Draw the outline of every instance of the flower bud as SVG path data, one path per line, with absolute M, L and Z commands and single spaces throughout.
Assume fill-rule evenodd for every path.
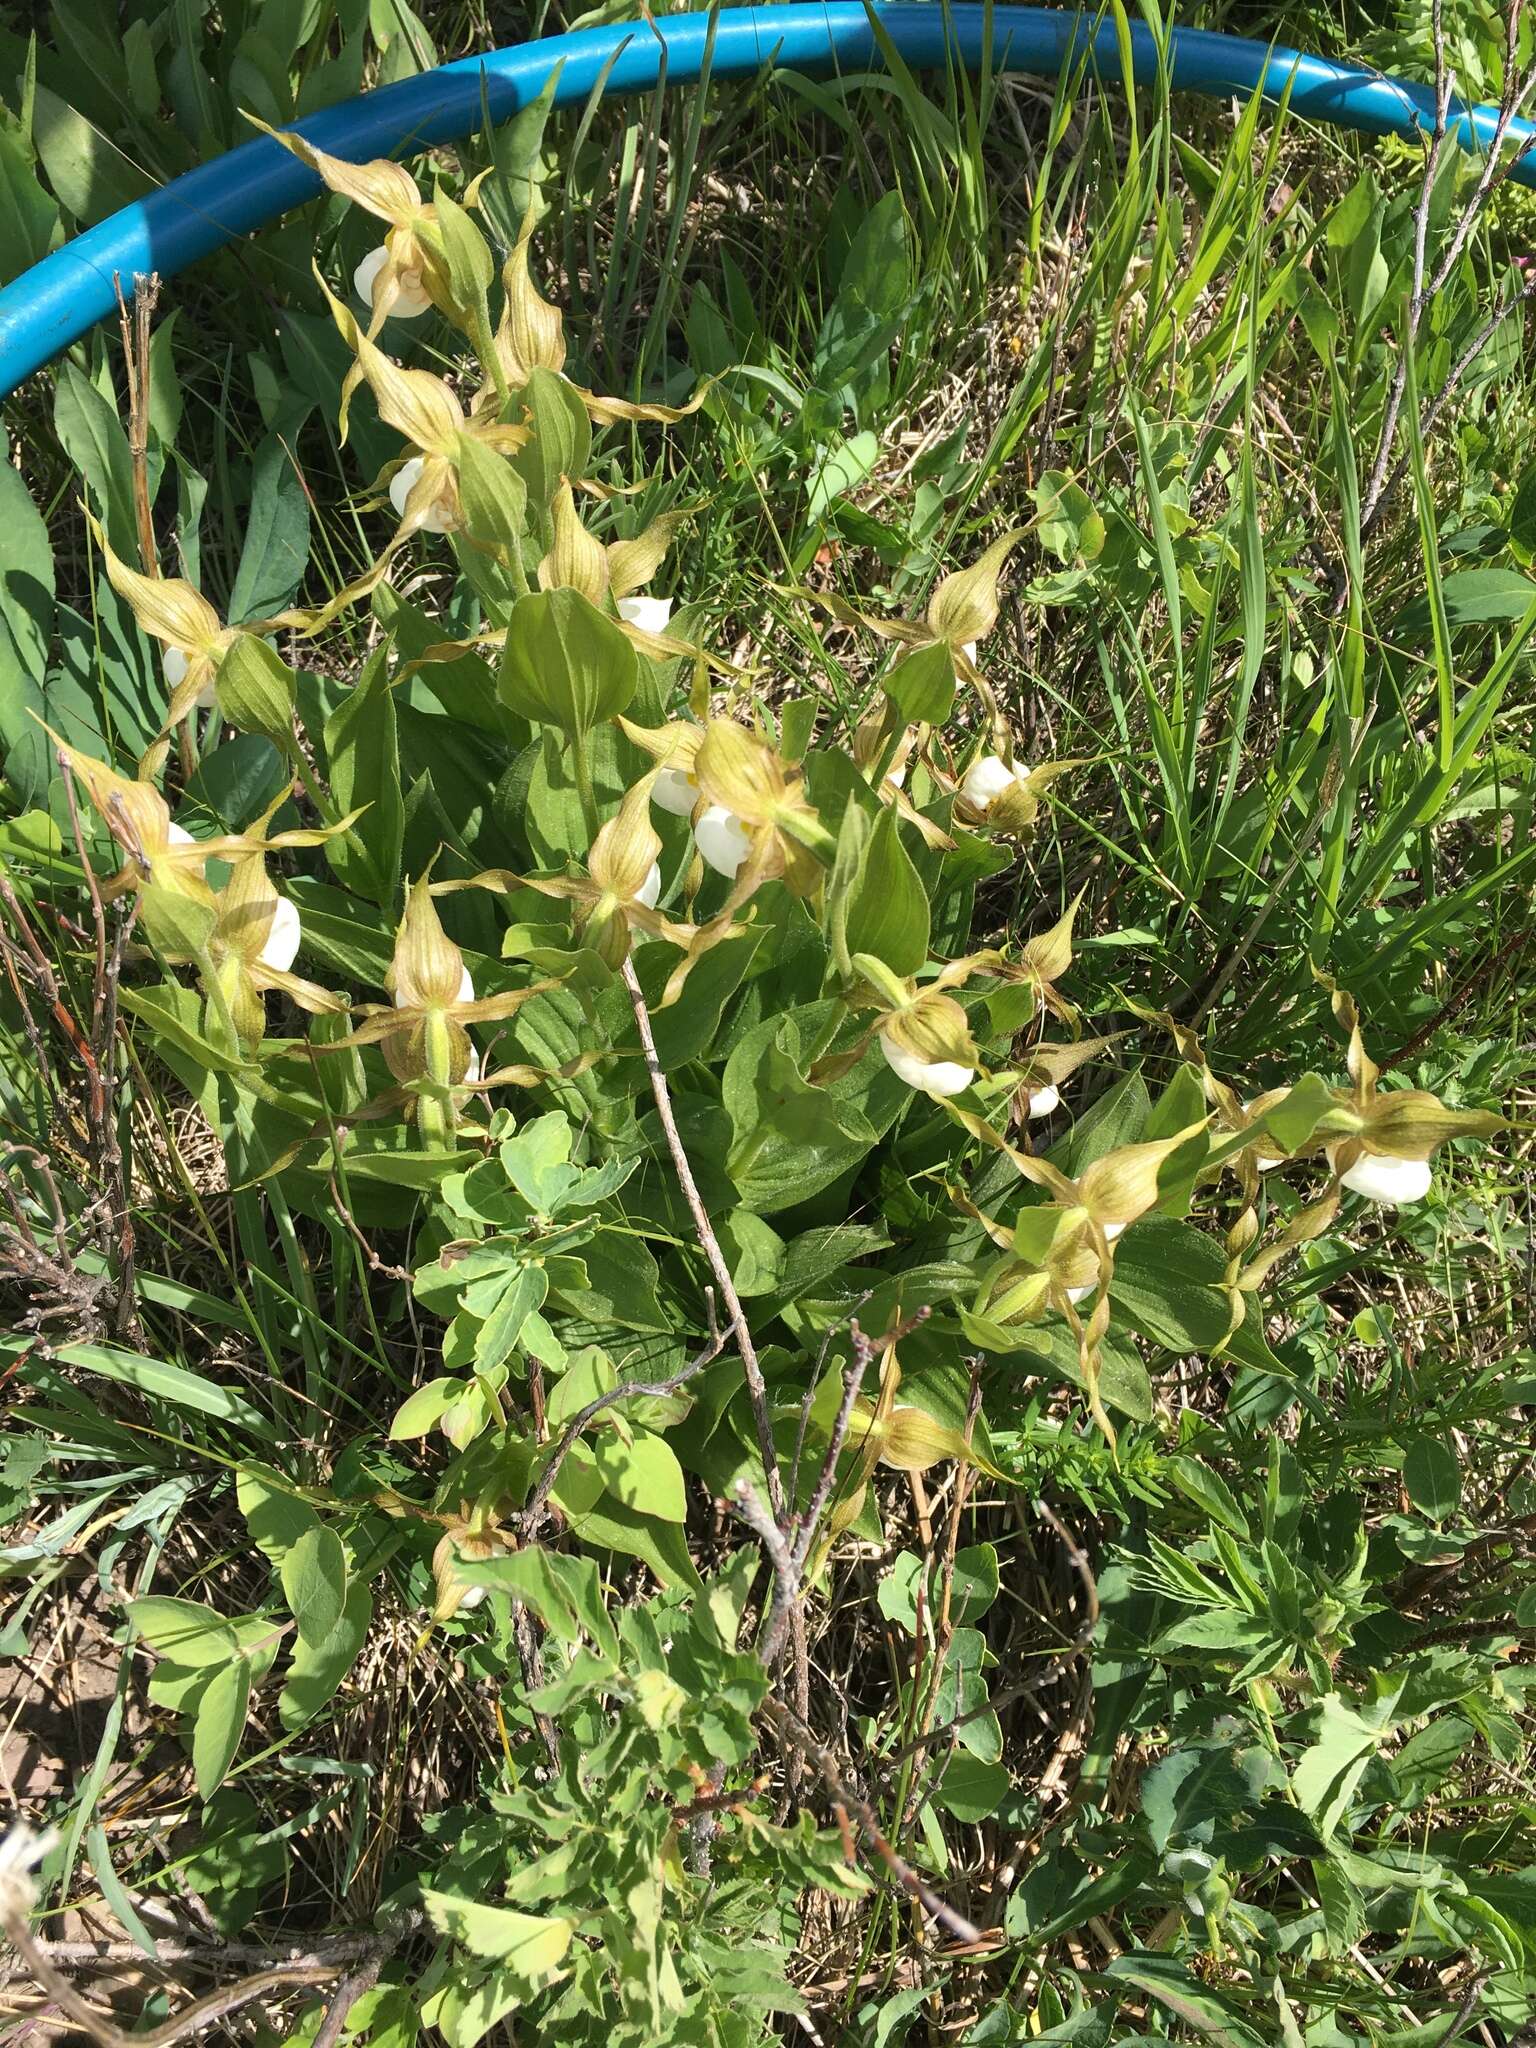
M 672 600 L 637 594 L 619 597 L 616 602 L 619 617 L 647 634 L 662 634 L 668 626 L 673 608 Z
M 975 1070 L 950 1060 L 925 1060 L 895 1041 L 886 1030 L 878 1033 L 879 1046 L 889 1067 L 910 1087 L 936 1097 L 946 1097 L 958 1094 L 971 1084 Z
M 977 812 L 984 814 L 998 798 L 1017 784 L 1022 784 L 1026 779 L 1028 771 L 1016 765 L 1010 766 L 994 753 L 979 757 L 969 765 L 962 776 L 960 792 L 965 801 Z
M 424 457 L 415 456 L 406 461 L 395 474 L 389 485 L 390 500 L 397 514 L 404 519 L 409 496 L 423 473 Z M 449 532 L 456 523 L 450 507 L 440 499 L 430 507 L 420 524 L 427 531 L 441 533 Z
M 734 879 L 751 850 L 751 837 L 739 818 L 721 804 L 710 804 L 695 822 L 694 834 L 699 853 L 707 864 L 718 873 Z
M 680 767 L 665 766 L 658 771 L 651 789 L 651 800 L 668 813 L 679 816 L 691 816 L 699 801 L 700 791 L 696 778 Z
M 1392 1207 L 1419 1201 L 1428 1193 L 1432 1180 L 1432 1169 L 1429 1160 L 1404 1159 L 1364 1153 L 1340 1176 L 1342 1186 L 1370 1201 Z M 1333 1166 L 1340 1148 L 1336 1145 L 1327 1148 L 1329 1163 Z
M 433 302 L 422 286 L 419 272 L 405 270 L 397 274 L 397 291 L 389 309 L 391 317 L 417 318 L 428 310 Z M 359 298 L 371 308 L 374 302 L 374 286 L 389 257 L 389 249 L 382 243 L 367 253 L 355 269 L 353 279 L 354 290 Z
M 273 904 L 268 932 L 258 957 L 259 964 L 283 973 L 290 969 L 298 950 L 301 933 L 301 924 L 298 909 L 290 899 L 279 895 Z

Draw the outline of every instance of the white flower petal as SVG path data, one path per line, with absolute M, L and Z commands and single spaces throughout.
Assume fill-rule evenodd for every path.
M 280 972 L 287 972 L 291 967 L 300 943 L 301 927 L 298 909 L 290 899 L 280 896 L 274 907 L 268 935 L 259 956 L 260 964 Z
M 370 250 L 356 266 L 353 276 L 353 286 L 355 294 L 365 304 L 371 306 L 375 281 L 388 259 L 388 249 L 382 244 Z
M 888 1065 L 906 1084 L 916 1090 L 938 1097 L 953 1096 L 963 1091 L 974 1079 L 974 1069 L 952 1061 L 925 1061 L 892 1039 L 885 1031 L 877 1034 L 881 1051 Z
M 178 823 L 173 820 L 167 825 L 167 839 L 169 844 L 178 845 L 189 845 L 193 843 L 194 836 Z
M 660 893 L 662 880 L 659 863 L 653 862 L 635 896 L 634 900 L 645 907 L 655 909 Z
M 1011 767 L 998 756 L 989 754 L 972 762 L 964 772 L 961 783 L 961 794 L 976 811 L 985 812 L 993 802 L 1017 783 L 1023 783 L 1028 771 L 1017 764 Z
M 1042 1088 L 1031 1090 L 1028 1095 L 1027 1110 L 1028 1117 L 1032 1119 L 1043 1118 L 1049 1115 L 1060 1105 L 1060 1089 L 1052 1083 Z
M 404 516 L 408 499 L 422 473 L 424 466 L 424 458 L 417 456 L 409 459 L 396 471 L 389 485 L 389 497 L 398 515 Z
M 424 466 L 424 457 L 416 456 L 409 459 L 397 470 L 389 485 L 389 496 L 395 511 L 402 519 L 405 515 L 408 498 L 421 476 Z M 424 530 L 437 533 L 451 531 L 454 522 L 448 509 L 440 502 L 431 507 L 421 523 Z
M 1432 1168 L 1428 1160 L 1411 1160 L 1364 1154 L 1341 1177 L 1341 1185 L 1366 1199 L 1389 1207 L 1420 1201 L 1428 1193 L 1432 1180 Z
M 390 317 L 416 318 L 428 310 L 432 302 L 428 294 L 407 274 L 397 281 L 397 293 L 390 307 Z M 353 285 L 356 295 L 371 308 L 375 281 L 388 259 L 388 249 L 383 245 L 378 245 L 367 253 L 354 270 Z
M 684 770 L 674 766 L 662 766 L 652 786 L 651 799 L 658 807 L 671 814 L 686 817 L 691 815 L 700 798 L 699 786 L 695 778 Z
M 647 633 L 660 634 L 667 629 L 673 609 L 672 600 L 636 594 L 617 599 L 617 609 L 620 618 Z
M 734 878 L 747 857 L 751 844 L 750 834 L 737 816 L 724 806 L 712 803 L 701 814 L 694 827 L 694 836 L 700 853 L 706 864 L 722 875 Z
M 164 678 L 169 688 L 174 691 L 186 678 L 190 665 L 187 655 L 181 650 L 175 647 L 165 647 L 162 658 L 162 667 Z

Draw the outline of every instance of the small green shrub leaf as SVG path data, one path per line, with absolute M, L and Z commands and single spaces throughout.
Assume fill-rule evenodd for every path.
M 280 1570 L 281 1584 L 302 1640 L 314 1646 L 324 1643 L 336 1629 L 344 1610 L 348 1580 L 347 1553 L 336 1533 L 324 1525 L 317 1525 L 302 1534 L 282 1559 Z
M 1454 1515 L 1460 1502 L 1461 1484 L 1459 1460 L 1449 1440 L 1443 1437 L 1425 1435 L 1415 1438 L 1408 1448 L 1403 1467 L 1404 1482 L 1411 1500 L 1425 1515 L 1438 1522 L 1444 1522 Z
M 193 1765 L 198 1794 L 205 1800 L 212 1797 L 224 1780 L 243 1734 L 251 1691 L 251 1671 L 248 1662 L 238 1657 L 218 1670 L 199 1701 L 193 1727 Z

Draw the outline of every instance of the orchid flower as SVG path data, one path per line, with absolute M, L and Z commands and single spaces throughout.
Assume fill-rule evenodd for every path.
M 478 408 L 467 414 L 445 379 L 426 371 L 400 368 L 359 327 L 351 311 L 327 290 L 326 294 L 336 326 L 355 353 L 357 373 L 372 389 L 380 417 L 399 432 L 416 452 L 394 471 L 388 490 L 401 522 L 391 546 L 397 546 L 414 531 L 451 532 L 462 524 L 459 473 L 465 441 L 474 442 L 495 455 L 508 456 L 528 442 L 528 429 L 501 422 L 493 411 Z M 340 420 L 343 438 L 346 432 L 346 396 Z
M 682 510 L 662 514 L 635 537 L 603 544 L 588 532 L 578 513 L 570 480 L 564 479 L 558 486 L 551 508 L 552 542 L 537 571 L 540 588 L 574 587 L 601 611 L 611 601 L 621 628 L 640 652 L 659 658 L 695 651 L 688 643 L 673 639 L 666 631 L 672 609 L 670 601 L 635 594 L 659 571 L 674 537 L 688 515 Z
M 891 704 L 935 700 L 948 705 L 957 675 L 975 687 L 988 713 L 997 721 L 996 702 L 977 665 L 979 645 L 995 628 L 999 614 L 998 582 L 1004 565 L 1026 531 L 1015 527 L 1001 536 L 972 564 L 941 579 L 935 587 L 922 621 L 883 619 L 864 612 L 829 593 L 797 587 L 792 594 L 809 600 L 842 624 L 860 627 L 901 648 L 901 653 L 885 682 Z M 928 712 L 926 722 L 937 722 L 936 713 Z
M 1000 1480 L 1006 1476 L 974 1447 L 963 1432 L 938 1421 L 916 1405 L 896 1401 L 902 1378 L 894 1341 L 885 1348 L 879 1387 L 873 1399 L 863 1395 L 854 1402 L 845 1449 L 853 1458 L 847 1479 L 840 1478 L 838 1492 L 808 1576 L 814 1580 L 836 1538 L 856 1521 L 862 1511 L 868 1485 L 878 1464 L 895 1470 L 922 1473 L 944 1459 L 970 1466 Z
M 390 1003 L 359 1006 L 355 1014 L 363 1021 L 327 1050 L 378 1043 L 391 1073 L 415 1096 L 418 1120 L 426 1137 L 444 1138 L 454 1119 L 455 1092 L 468 1087 L 490 1088 L 509 1080 L 524 1084 L 544 1077 L 525 1067 L 502 1068 L 482 1076 L 467 1026 L 508 1019 L 527 1001 L 559 985 L 552 979 L 486 998 L 477 998 L 461 950 L 444 932 L 433 901 L 430 880 L 422 875 L 410 887 L 385 984 Z
M 981 1118 L 957 1108 L 950 1113 L 977 1138 L 1006 1153 L 1022 1176 L 1046 1191 L 1048 1204 L 1022 1210 L 1013 1226 L 1000 1225 L 958 1195 L 956 1205 L 977 1218 L 1000 1248 L 1049 1277 L 1038 1297 L 1061 1309 L 1078 1337 L 1080 1367 L 1092 1417 L 1111 1444 L 1116 1434 L 1103 1408 L 1099 1390 L 1099 1347 L 1109 1326 L 1108 1291 L 1113 1272 L 1115 1241 L 1159 1201 L 1158 1175 L 1163 1163 L 1206 1129 L 1206 1117 L 1167 1138 L 1119 1147 L 1093 1161 L 1076 1180 L 1067 1176 L 1047 1160 L 1018 1152 Z M 1086 1325 L 1078 1316 L 1077 1304 L 1092 1293 L 1097 1297 Z
M 993 751 L 975 757 L 962 773 L 957 786 L 957 813 L 966 823 L 979 824 L 1011 836 L 1021 836 L 1031 831 L 1038 818 L 1042 793 L 1061 775 L 1084 764 L 1078 758 L 1044 763 L 1031 768 Z
M 803 777 L 798 767 L 784 760 L 758 735 L 727 718 L 709 720 L 696 747 L 691 771 L 698 783 L 703 805 L 695 817 L 694 837 L 704 862 L 735 883 L 727 906 L 734 909 L 766 881 L 781 879 L 793 894 L 807 898 L 818 891 L 834 842 L 804 794 Z
M 541 296 L 531 278 L 528 253 L 535 222 L 529 216 L 502 269 L 503 309 L 492 341 L 499 371 L 509 389 L 520 390 L 527 384 L 535 369 L 545 369 L 563 377 L 567 354 L 561 310 Z M 577 385 L 571 385 L 595 425 L 609 425 L 624 422 L 676 423 L 699 409 L 713 379 L 701 384 L 686 405 L 679 407 L 622 400 L 599 395 Z
M 248 855 L 263 856 L 268 850 L 316 846 L 348 829 L 362 811 L 354 811 L 329 826 L 296 828 L 269 835 L 266 827 L 290 792 L 285 788 L 256 824 L 242 831 L 196 840 L 172 819 L 163 795 L 147 780 L 128 777 L 75 748 L 45 726 L 61 760 L 77 776 L 125 857 L 122 867 L 102 884 L 101 893 L 107 899 L 132 891 L 140 893 L 149 930 L 156 936 L 157 905 L 167 912 L 165 931 L 169 944 L 185 935 L 185 924 L 169 918 L 170 899 L 179 899 L 205 916 L 209 935 L 217 918 L 217 900 L 204 875 L 208 860 L 218 858 L 235 864 Z
M 283 625 L 298 623 L 303 615 L 289 612 L 234 627 L 226 626 L 210 603 L 191 584 L 182 579 L 145 576 L 119 558 L 94 515 L 86 513 L 87 523 L 102 553 L 111 586 L 128 605 L 142 631 L 162 644 L 162 671 L 170 693 L 157 738 L 141 765 L 143 774 L 154 774 L 164 756 L 164 737 L 197 709 L 213 708 L 217 701 L 217 675 L 229 650 L 243 637 L 264 638 Z
M 1068 1045 L 1037 1041 L 1015 1064 L 1014 1116 L 1020 1121 L 1039 1120 L 1051 1115 L 1060 1104 L 1062 1083 L 1127 1034 L 1122 1032 L 1079 1040 Z
M 404 167 L 386 158 L 353 163 L 318 149 L 292 130 L 277 130 L 250 116 L 260 128 L 317 174 L 328 188 L 388 224 L 384 242 L 370 250 L 354 270 L 353 283 L 358 297 L 370 308 L 369 335 L 374 335 L 390 315 L 414 319 L 435 305 L 451 318 L 461 312 L 452 293 L 435 206 L 424 200 L 414 180 Z
M 1327 1117 L 1326 1160 L 1338 1184 L 1370 1201 L 1393 1207 L 1423 1199 L 1432 1184 L 1431 1158 L 1439 1145 L 1456 1136 L 1486 1136 L 1502 1126 L 1503 1119 L 1493 1113 L 1450 1110 L 1428 1091 L 1414 1089 L 1378 1091 L 1379 1070 L 1365 1050 L 1358 1007 L 1351 995 L 1336 989 L 1331 993 L 1335 1015 L 1349 1032 L 1347 1068 L 1352 1088 L 1337 1093 L 1338 1108 Z
M 268 991 L 280 992 L 309 1013 L 344 1013 L 346 1000 L 290 972 L 302 937 L 300 913 L 292 900 L 279 894 L 267 874 L 263 854 L 255 850 L 238 858 L 216 899 L 217 917 L 207 945 L 204 981 L 215 1007 L 226 1011 L 243 1054 L 252 1055 L 263 1038 L 266 1023 L 263 996 Z
M 488 870 L 477 876 L 436 885 L 438 894 L 473 887 L 509 894 L 524 888 L 571 903 L 580 942 L 613 970 L 623 965 L 637 939 L 663 939 L 683 950 L 684 958 L 673 971 L 658 1008 L 675 1003 L 692 968 L 707 950 L 739 931 L 724 911 L 703 926 L 675 921 L 656 908 L 661 886 L 660 841 L 649 821 L 647 778 L 630 789 L 616 814 L 599 828 L 588 855 L 586 872 L 521 875 L 505 870 Z

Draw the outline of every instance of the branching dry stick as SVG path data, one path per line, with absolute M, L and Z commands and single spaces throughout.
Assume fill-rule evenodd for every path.
M 375 1933 L 352 1933 L 317 1938 L 312 1944 L 224 1941 L 211 1934 L 195 1940 L 155 1938 L 156 1959 L 161 1965 L 188 1964 L 210 1972 L 239 1965 L 264 1970 L 284 1965 L 333 1966 L 336 1972 L 348 1969 L 371 1954 L 379 1938 Z M 34 1945 L 49 1962 L 60 1968 L 98 1968 L 115 1971 L 123 1964 L 145 1965 L 148 1960 L 142 1947 L 130 1940 L 51 1940 L 33 1934 Z M 412 1913 L 401 1937 L 421 1924 L 421 1915 Z
M 772 1565 L 775 1583 L 774 1598 L 760 1653 L 763 1664 L 772 1670 L 783 1641 L 800 1587 L 801 1577 L 783 1530 L 758 1495 L 750 1479 L 743 1477 L 734 1484 L 732 1506 L 759 1537 Z
M 1521 78 L 1515 68 L 1522 0 L 1511 0 L 1506 21 L 1506 46 L 1500 105 L 1477 183 L 1431 275 L 1426 277 L 1426 249 L 1429 213 L 1446 137 L 1453 81 L 1446 67 L 1441 0 L 1435 0 L 1431 24 L 1436 66 L 1436 112 L 1414 215 L 1414 254 L 1407 328 L 1384 415 L 1372 469 L 1361 505 L 1361 538 L 1370 533 L 1401 485 L 1412 459 L 1405 454 L 1387 474 L 1407 383 L 1410 353 L 1415 347 L 1425 311 L 1445 287 L 1492 195 L 1507 179 L 1531 146 L 1528 142 L 1505 163 L 1499 159 L 1512 120 L 1536 87 L 1536 64 Z M 1419 426 L 1424 439 L 1494 333 L 1530 294 L 1524 292 L 1508 302 L 1485 324 L 1453 369 Z
M 952 1504 L 947 1523 L 938 1609 L 932 1632 L 933 1650 L 931 1669 L 922 1701 L 917 1741 L 931 1728 L 944 1672 L 953 1641 L 952 1596 L 959 1535 L 974 1467 L 962 1461 L 955 1474 Z M 971 1378 L 963 1436 L 968 1451 L 971 1446 L 981 1404 L 981 1358 L 975 1355 L 968 1360 Z M 910 1803 L 903 1826 L 910 1826 L 915 1818 L 921 1787 L 914 1776 Z
M 135 892 L 121 916 L 109 948 L 103 899 L 82 829 L 73 769 L 66 754 L 58 755 L 76 852 L 87 883 L 95 938 L 95 952 L 89 1069 L 92 1077 L 90 1131 L 92 1162 L 103 1177 L 118 1262 L 115 1322 L 118 1336 L 129 1334 L 136 1330 L 136 1235 L 116 1111 L 120 977 L 126 948 L 138 915 L 139 899 Z
M 706 1348 L 666 1380 L 656 1382 L 637 1380 L 625 1381 L 587 1403 L 567 1425 L 527 1502 L 516 1518 L 520 1534 L 526 1539 L 532 1535 L 545 1517 L 550 1497 L 564 1461 L 587 1423 L 603 1410 L 629 1398 L 663 1398 L 674 1393 L 715 1360 L 723 1349 L 727 1336 L 717 1328 L 713 1292 L 705 1290 L 711 1336 Z
M 206 1995 L 157 2028 L 128 2035 L 80 1995 L 35 1942 L 23 1918 L 9 1913 L 4 1920 L 5 1932 L 25 1964 L 63 2018 L 41 2013 L 29 2016 L 36 2025 L 82 2031 L 102 2048 L 172 2048 L 264 1994 L 328 1980 L 346 1965 L 303 1959 L 277 1964 Z
M 788 1489 L 791 1504 L 799 1495 L 799 1476 L 814 1398 L 832 1342 L 845 1325 L 834 1323 L 827 1329 L 802 1399 Z M 870 1296 L 868 1289 L 852 1307 L 846 1325 L 851 1330 L 855 1325 L 857 1316 Z
M 1407 328 L 1378 439 L 1378 445 L 1364 501 L 1364 513 L 1367 518 L 1380 498 L 1407 381 L 1410 352 L 1416 343 L 1426 301 L 1425 275 L 1428 219 L 1433 192 L 1447 132 L 1447 118 L 1453 82 L 1446 65 L 1441 0 L 1433 0 L 1432 35 L 1436 67 L 1434 123 L 1425 156 L 1419 200 L 1415 208 L 1412 277 Z
M 626 960 L 622 973 L 636 1021 L 652 1091 L 673 1164 L 735 1335 L 749 1392 L 771 1509 L 782 1526 L 787 1511 L 773 1435 L 768 1395 L 750 1328 L 715 1232 L 704 1205 L 675 1121 L 668 1085 L 658 1056 L 648 1008 L 631 960 Z
M 869 1802 L 847 1781 L 837 1760 L 800 1717 L 770 1695 L 759 1709 L 788 1743 L 802 1752 L 820 1771 L 836 1805 L 855 1819 L 868 1842 L 903 1890 L 920 1901 L 924 1908 L 958 1940 L 968 1945 L 981 1945 L 985 1939 L 981 1931 L 940 1897 L 887 1839 Z
M 148 480 L 150 321 L 159 290 L 159 275 L 134 276 L 134 303 L 132 319 L 125 302 L 120 274 L 114 273 L 113 281 L 118 304 L 129 396 L 128 431 L 138 543 L 144 575 L 154 578 L 160 575 Z
M 312 2044 L 312 2048 L 336 2048 L 347 2019 L 357 2001 L 376 1985 L 393 1943 L 377 1942 L 374 1951 L 345 1977 L 332 1996 Z
M 796 1531 L 792 1552 L 798 1573 L 802 1572 L 834 1482 L 837 1468 L 851 1425 L 853 1411 L 876 1349 L 854 1318 L 849 1322 L 853 1358 L 844 1379 L 843 1395 L 816 1483 Z

